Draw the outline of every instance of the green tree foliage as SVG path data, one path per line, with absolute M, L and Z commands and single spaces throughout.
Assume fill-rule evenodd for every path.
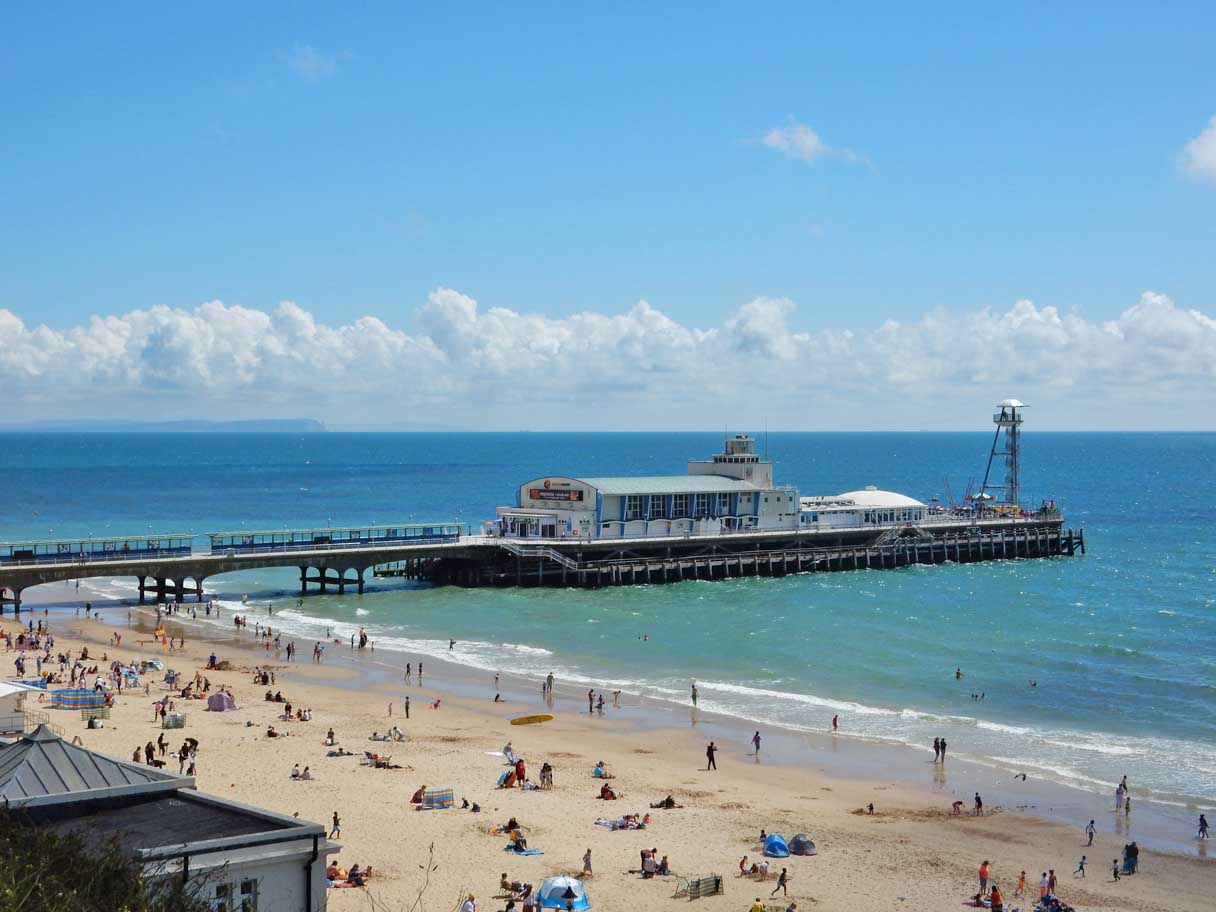
M 208 912 L 210 907 L 176 876 L 150 877 L 112 842 L 95 845 L 87 844 L 76 834 L 60 835 L 31 824 L 21 813 L 0 809 L 0 912 Z

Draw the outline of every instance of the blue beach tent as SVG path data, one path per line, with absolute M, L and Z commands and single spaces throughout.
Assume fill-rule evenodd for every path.
M 579 879 L 568 876 L 554 876 L 544 879 L 536 895 L 538 905 L 544 909 L 552 909 L 565 910 L 569 892 L 573 897 L 570 901 L 572 909 L 580 912 L 591 908 L 584 886 Z
M 766 857 L 779 858 L 786 858 L 790 856 L 790 851 L 785 838 L 779 835 L 774 834 L 768 836 L 765 840 L 763 846 L 763 853 Z

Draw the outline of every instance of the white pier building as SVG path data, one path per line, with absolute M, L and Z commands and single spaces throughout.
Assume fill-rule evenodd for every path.
M 622 477 L 589 477 L 545 476 L 520 485 L 516 506 L 498 506 L 498 534 L 509 538 L 592 539 L 715 534 L 727 532 L 798 530 L 801 520 L 799 492 L 792 486 L 775 486 L 771 464 L 755 453 L 755 439 L 743 434 L 725 441 L 724 451 L 707 460 L 690 460 L 687 475 Z

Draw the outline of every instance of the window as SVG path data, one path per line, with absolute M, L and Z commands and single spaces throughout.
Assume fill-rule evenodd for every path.
M 730 494 L 726 493 L 719 493 L 717 499 L 717 505 L 718 515 L 730 515 L 731 511 L 730 504 Z
M 240 885 L 240 912 L 257 912 L 258 906 L 258 881 L 254 879 L 243 879 Z
M 215 887 L 215 897 L 213 903 L 213 909 L 217 912 L 234 912 L 235 908 L 232 903 L 233 891 L 232 885 L 228 884 L 220 884 Z
M 628 495 L 626 501 L 625 520 L 634 520 L 642 518 L 642 499 L 641 495 Z
M 649 495 L 648 518 L 662 518 L 665 514 L 664 495 Z
M 688 516 L 688 494 L 677 494 L 673 495 L 672 514 L 673 519 Z
M 695 506 L 694 515 L 697 517 L 703 517 L 709 515 L 709 495 L 706 493 L 699 493 L 695 495 Z

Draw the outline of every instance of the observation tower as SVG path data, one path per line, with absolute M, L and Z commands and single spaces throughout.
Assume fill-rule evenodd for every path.
M 998 404 L 999 411 L 992 416 L 996 429 L 984 478 L 979 494 L 981 505 L 989 489 L 1004 491 L 1002 502 L 1015 507 L 1019 505 L 1019 470 L 1020 428 L 1023 419 L 1019 411 L 1027 405 L 1016 399 L 1007 399 Z M 994 461 L 997 457 L 1003 457 L 1006 469 L 1004 484 L 989 483 Z M 1004 430 L 1003 449 L 1001 437 Z

